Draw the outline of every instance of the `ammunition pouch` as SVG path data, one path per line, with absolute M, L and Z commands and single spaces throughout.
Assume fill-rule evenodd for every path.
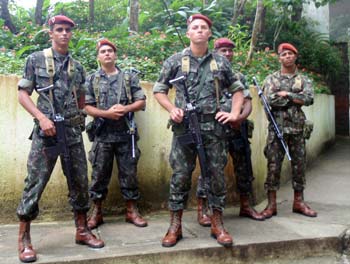
M 79 126 L 81 129 L 81 131 L 85 131 L 85 120 L 86 116 L 83 112 L 79 112 L 79 114 L 69 118 L 65 118 L 64 123 L 65 121 L 65 126 L 74 127 Z
M 308 120 L 305 120 L 304 126 L 303 129 L 303 136 L 305 139 L 309 139 L 311 136 L 313 129 L 314 126 L 312 121 Z
M 246 121 L 247 123 L 247 134 L 248 138 L 252 138 L 253 134 L 254 126 L 254 122 L 250 120 L 247 119 Z

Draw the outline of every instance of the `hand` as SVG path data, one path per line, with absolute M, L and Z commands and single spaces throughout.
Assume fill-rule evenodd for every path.
M 170 119 L 176 123 L 181 123 L 183 119 L 184 113 L 184 111 L 182 109 L 178 108 L 174 107 L 176 108 L 174 108 L 169 112 L 170 114 Z
M 126 111 L 126 107 L 125 106 L 120 104 L 115 104 L 117 105 L 114 105 L 107 110 L 107 115 L 109 119 L 118 120 L 125 115 Z
M 218 112 L 215 117 L 215 118 L 218 122 L 223 124 L 230 123 L 237 123 L 239 120 L 239 115 L 233 114 L 235 113 L 223 112 Z
M 52 136 L 56 135 L 56 132 L 54 122 L 45 116 L 39 120 L 39 125 L 42 131 L 44 132 L 45 136 Z
M 290 94 L 286 91 L 281 91 L 277 92 L 277 95 L 281 97 L 288 97 L 288 94 Z

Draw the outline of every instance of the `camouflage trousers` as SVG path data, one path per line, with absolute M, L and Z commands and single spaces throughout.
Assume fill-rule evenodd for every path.
M 231 157 L 234 168 L 234 172 L 236 179 L 238 192 L 241 194 L 250 194 L 252 191 L 252 182 L 254 179 L 253 175 L 249 175 L 248 170 L 248 161 L 245 154 L 245 147 L 243 139 L 239 130 L 235 130 L 232 136 L 228 137 L 228 150 Z M 201 175 L 198 180 L 197 191 L 197 197 L 205 198 L 206 196 L 204 187 Z M 249 150 L 250 155 L 250 146 L 248 146 Z
M 28 174 L 25 180 L 25 184 L 22 198 L 17 209 L 17 214 L 19 219 L 29 221 L 34 220 L 37 216 L 39 212 L 39 208 L 38 204 L 44 190 L 49 180 L 58 158 L 48 158 L 44 153 L 44 139 L 33 133 L 32 144 L 27 163 L 27 168 Z M 70 158 L 72 166 L 71 179 L 67 179 L 67 175 L 66 175 L 69 193 L 69 202 L 73 208 L 74 211 L 82 211 L 84 212 L 89 210 L 88 182 L 87 173 L 87 162 L 83 142 L 80 142 L 69 147 Z M 61 163 L 63 162 L 61 158 Z
M 131 140 L 128 141 L 109 143 L 95 141 L 92 146 L 92 148 L 89 153 L 89 160 L 92 165 L 92 181 L 89 189 L 89 193 L 92 200 L 103 200 L 106 198 L 108 191 L 108 186 L 111 178 L 113 166 L 114 157 L 115 155 L 118 171 L 118 177 L 122 195 L 125 200 L 137 200 L 141 197 L 138 189 L 137 172 L 137 165 L 141 153 L 136 144 L 135 149 L 135 158 L 132 157 L 132 149 Z
M 292 159 L 291 163 L 292 175 L 292 185 L 294 190 L 299 191 L 303 191 L 305 183 L 306 154 L 305 145 L 305 140 L 302 133 L 300 134 L 284 134 L 284 138 L 289 149 L 290 154 Z M 280 177 L 283 160 L 284 160 L 285 152 L 279 140 L 273 131 L 269 130 L 267 141 L 267 144 L 264 151 L 265 156 L 267 159 L 267 170 L 268 168 L 267 178 L 265 182 L 265 190 L 278 190 L 280 186 Z
M 172 146 L 169 159 L 170 164 L 173 171 L 170 184 L 169 209 L 172 211 L 183 209 L 187 201 L 189 192 L 191 188 L 191 182 L 192 174 L 196 166 L 197 150 L 194 144 L 182 146 L 174 135 L 172 142 Z M 227 162 L 227 157 L 226 144 L 225 140 L 213 135 L 202 135 L 204 147 L 206 155 L 206 164 L 209 177 L 208 189 L 208 199 L 209 207 L 218 209 L 222 211 L 225 206 L 226 188 L 224 176 L 224 169 Z

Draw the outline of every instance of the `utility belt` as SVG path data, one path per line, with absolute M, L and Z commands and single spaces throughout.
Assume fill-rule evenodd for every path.
M 64 121 L 66 126 L 74 127 L 77 126 L 83 126 L 85 131 L 85 115 L 82 113 L 79 114 L 72 117 L 67 118 L 66 117 Z
M 271 107 L 272 111 L 272 112 L 281 111 L 286 111 L 291 108 L 294 107 L 300 109 L 301 107 L 302 106 L 292 103 L 288 103 L 287 105 L 283 106 L 275 106 Z
M 198 120 L 198 122 L 203 123 L 214 121 L 215 121 L 215 114 L 197 114 Z

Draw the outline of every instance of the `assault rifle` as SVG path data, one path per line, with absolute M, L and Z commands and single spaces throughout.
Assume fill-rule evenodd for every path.
M 247 176 L 250 178 L 254 177 L 253 176 L 252 164 L 251 159 L 251 154 L 250 143 L 248 137 L 248 122 L 249 121 L 245 120 L 241 123 L 241 130 L 240 128 L 241 134 L 241 138 L 243 142 L 244 154 L 246 162 L 246 168 Z
M 65 123 L 65 119 L 60 113 L 56 113 L 53 103 L 49 98 L 44 92 L 54 89 L 53 85 L 41 88 L 36 87 L 36 91 L 48 101 L 51 107 L 52 119 L 54 123 L 56 131 L 55 140 L 55 144 L 52 146 L 48 146 L 44 148 L 45 154 L 50 158 L 55 159 L 60 156 L 62 168 L 65 175 L 67 179 L 68 184 L 71 189 L 72 185 L 72 169 L 73 167 L 71 162 L 69 150 L 66 138 Z M 46 137 L 43 135 L 43 131 L 40 130 L 40 135 Z
M 202 178 L 203 176 L 204 185 L 207 195 L 209 191 L 210 185 L 210 177 L 207 171 L 206 160 L 206 156 L 204 148 L 197 114 L 196 107 L 190 100 L 187 87 L 185 82 L 186 76 L 181 76 L 169 81 L 171 84 L 175 83 L 179 81 L 183 81 L 184 85 L 184 92 L 186 104 L 185 109 L 185 113 L 184 120 L 186 127 L 186 134 L 177 136 L 178 141 L 182 145 L 195 144 L 198 156 L 200 167 Z
M 288 147 L 285 141 L 284 140 L 282 132 L 279 129 L 272 112 L 271 111 L 270 105 L 268 103 L 266 98 L 263 93 L 263 92 L 259 86 L 259 85 L 255 77 L 253 77 L 253 81 L 255 86 L 256 86 L 258 93 L 259 96 L 263 105 L 265 112 L 270 123 L 273 127 L 274 131 L 282 146 L 285 151 L 287 157 L 290 162 L 292 160 L 289 152 Z

